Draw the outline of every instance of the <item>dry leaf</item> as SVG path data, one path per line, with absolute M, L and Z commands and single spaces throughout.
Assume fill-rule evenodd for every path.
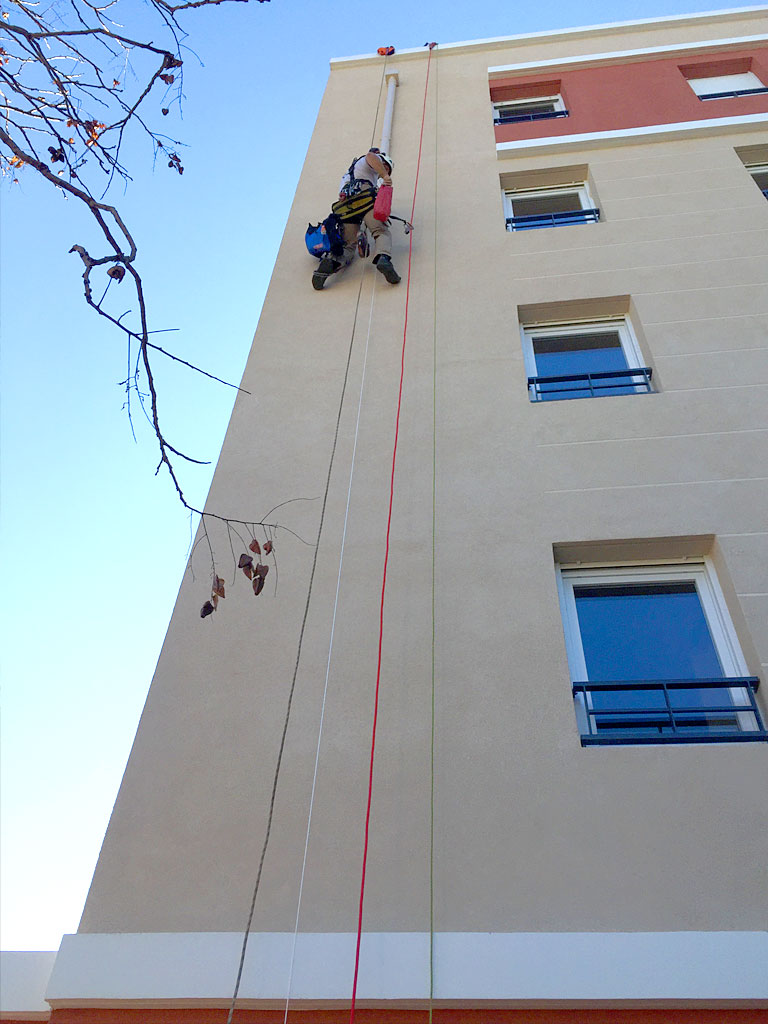
M 225 598 L 225 581 L 216 575 L 212 586 L 212 595 L 216 595 L 222 598 Z
M 119 264 L 111 267 L 107 272 L 107 276 L 119 282 L 124 278 L 125 274 L 125 268 Z
M 256 575 L 253 580 L 252 583 L 254 593 L 257 597 L 263 589 L 264 585 L 264 579 L 261 575 Z
M 254 568 L 254 574 L 258 576 L 263 580 L 265 579 L 269 571 L 269 566 L 258 563 Z
M 218 605 L 219 598 L 217 594 L 213 594 L 211 599 L 211 603 L 213 604 L 214 609 L 217 609 Z
M 273 549 L 273 545 L 271 540 L 268 540 L 264 545 L 263 551 L 267 555 L 271 553 Z
M 206 601 L 202 607 L 200 613 L 200 617 L 204 618 L 212 614 L 215 610 L 214 606 L 210 601 Z
M 249 549 L 256 554 L 261 554 L 261 549 L 258 541 L 254 538 L 249 545 Z
M 249 555 L 242 553 L 239 558 L 238 564 L 238 568 L 244 568 L 248 566 L 252 566 L 253 562 L 253 558 Z
M 246 576 L 249 580 L 252 580 L 254 575 L 252 565 L 247 565 L 243 567 L 243 571 Z

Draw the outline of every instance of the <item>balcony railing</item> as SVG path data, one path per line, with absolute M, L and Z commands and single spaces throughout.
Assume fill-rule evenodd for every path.
M 573 682 L 572 687 L 583 746 L 596 745 L 734 742 L 768 741 L 767 734 L 754 697 L 760 683 L 756 676 L 685 680 Z
M 565 117 L 569 116 L 569 110 L 557 110 L 553 111 L 547 111 L 500 115 L 494 118 L 494 125 L 503 125 L 515 123 Z
M 600 397 L 612 394 L 623 393 L 652 393 L 652 369 L 648 366 L 622 370 L 552 376 L 528 377 L 528 384 L 531 400 L 536 401 L 593 397 Z
M 506 218 L 506 227 L 508 231 L 516 231 L 586 223 L 597 223 L 600 218 L 600 208 L 593 208 L 545 214 L 540 214 Z
M 709 94 L 699 94 L 699 100 L 712 100 L 726 98 L 730 98 L 763 94 L 768 93 L 768 87 L 761 87 L 757 88 L 713 93 Z

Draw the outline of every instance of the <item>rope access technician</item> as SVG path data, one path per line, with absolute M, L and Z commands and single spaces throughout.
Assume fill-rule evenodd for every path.
M 388 224 L 375 218 L 373 212 L 378 183 L 391 186 L 391 177 L 394 163 L 391 157 L 377 148 L 371 148 L 368 153 L 354 160 L 341 180 L 339 201 L 333 205 L 333 211 L 342 219 L 344 248 L 343 256 L 340 260 L 329 254 L 323 257 L 312 277 L 313 288 L 321 291 L 327 278 L 350 264 L 354 256 L 361 225 L 365 225 L 373 237 L 375 248 L 373 262 L 377 269 L 391 285 L 401 281 L 391 261 L 392 238 Z

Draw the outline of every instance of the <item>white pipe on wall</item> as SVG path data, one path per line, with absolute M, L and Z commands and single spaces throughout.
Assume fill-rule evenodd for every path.
M 389 153 L 390 149 L 395 98 L 395 91 L 398 85 L 398 71 L 391 71 L 386 74 L 387 90 L 387 96 L 381 137 L 380 148 L 383 152 Z

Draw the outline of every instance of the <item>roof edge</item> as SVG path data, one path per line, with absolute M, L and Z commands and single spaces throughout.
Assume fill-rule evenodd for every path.
M 768 4 L 756 5 L 672 15 L 659 17 L 549 30 L 440 44 L 438 49 L 442 51 L 488 47 L 498 48 L 512 43 L 538 39 L 553 39 L 592 32 L 596 33 L 672 22 L 683 23 L 725 18 L 741 14 L 756 14 L 762 12 L 768 13 Z M 330 59 L 331 67 L 346 64 L 357 64 L 380 60 L 379 54 L 363 54 Z M 428 52 L 424 47 L 397 49 L 396 57 L 422 55 Z

